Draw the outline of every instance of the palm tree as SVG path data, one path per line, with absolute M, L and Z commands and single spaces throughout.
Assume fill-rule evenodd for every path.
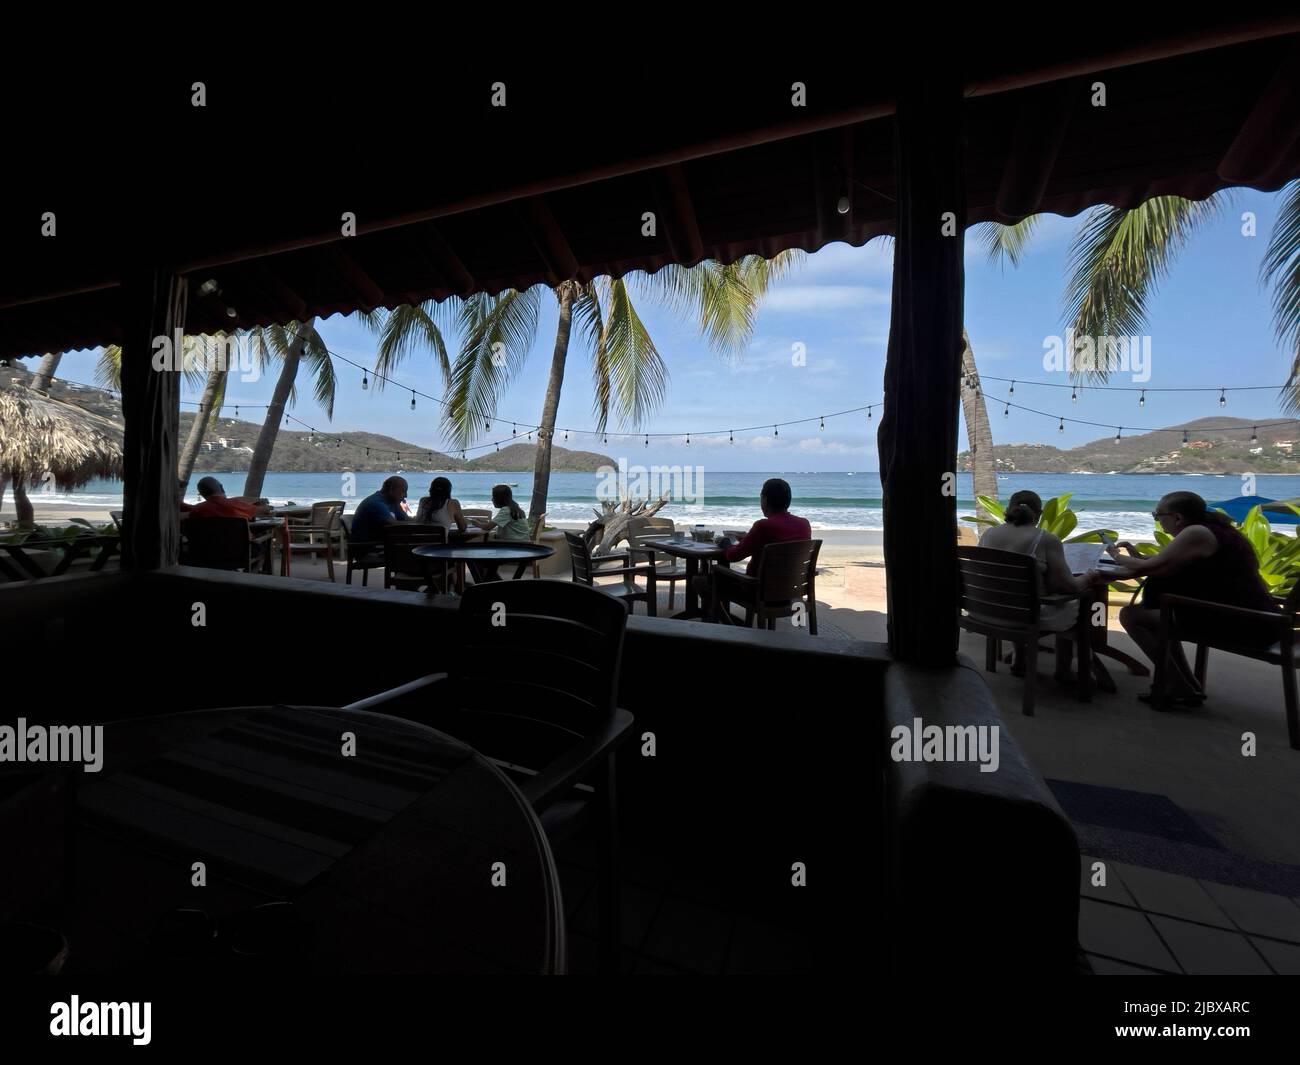
M 259 360 L 266 366 L 273 356 L 281 361 L 281 368 L 254 451 L 246 478 L 243 494 L 247 497 L 259 497 L 286 406 L 292 404 L 296 395 L 296 379 L 300 368 L 304 363 L 313 371 L 315 397 L 328 415 L 332 419 L 336 383 L 331 355 L 315 329 L 315 317 L 305 322 L 256 330 L 261 342 L 257 344 Z
M 667 396 L 668 371 L 632 299 L 632 289 L 694 318 L 713 351 L 726 357 L 738 357 L 751 334 L 758 303 L 772 282 L 799 264 L 803 253 L 785 252 L 769 261 L 753 254 L 728 265 L 709 260 L 692 267 L 669 265 L 652 275 L 636 274 L 631 281 L 604 277 L 585 283 L 568 280 L 551 289 L 560 311 L 540 423 L 529 516 L 534 520 L 546 510 L 555 424 L 574 325 L 590 356 L 597 433 L 606 430 L 612 409 L 625 428 L 637 429 Z M 456 448 L 467 448 L 493 419 L 502 393 L 524 365 L 536 339 L 543 286 L 523 291 L 510 289 L 499 294 L 395 308 L 386 317 L 368 316 L 363 320 L 381 335 L 375 368 L 377 386 L 411 351 L 426 346 L 433 351 L 447 387 L 443 424 Z M 453 325 L 461 335 L 460 350 L 453 364 L 442 333 Z
M 219 415 L 223 405 L 229 364 L 225 358 L 218 358 L 217 342 L 212 336 L 184 336 L 183 342 L 187 354 L 195 355 L 200 364 L 207 367 L 199 409 L 178 460 L 178 477 L 182 496 L 187 488 L 203 439 L 215 416 Z M 116 391 L 121 390 L 121 348 L 117 345 L 110 345 L 101 350 L 96 367 L 96 378 L 103 387 Z M 196 384 L 202 371 L 186 370 L 187 383 Z

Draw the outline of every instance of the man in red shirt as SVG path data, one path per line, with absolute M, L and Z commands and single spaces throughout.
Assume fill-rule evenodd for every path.
M 760 498 L 760 507 L 764 515 L 739 542 L 726 549 L 725 557 L 728 563 L 749 559 L 746 576 L 754 575 L 762 550 L 767 544 L 811 539 L 811 525 L 806 519 L 789 513 L 792 494 L 790 486 L 784 479 L 772 478 L 763 483 Z M 712 571 L 715 582 L 718 608 L 725 613 L 730 611 L 729 585 L 734 588 L 735 571 L 716 565 Z M 701 578 L 696 578 L 704 586 L 700 589 L 707 595 L 708 589 Z
M 263 501 L 251 502 L 238 498 L 232 499 L 226 496 L 223 487 L 215 477 L 208 476 L 201 479 L 196 488 L 204 502 L 191 506 L 183 506 L 183 511 L 188 518 L 203 517 L 236 517 L 250 519 L 268 514 L 271 508 Z

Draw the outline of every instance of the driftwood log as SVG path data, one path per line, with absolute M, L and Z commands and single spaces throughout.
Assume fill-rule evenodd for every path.
M 666 491 L 653 504 L 644 499 L 632 500 L 625 498 L 617 502 L 603 500 L 599 509 L 593 508 L 597 518 L 588 529 L 588 540 L 593 555 L 603 555 L 615 550 L 620 542 L 626 538 L 629 524 L 633 519 L 651 517 L 668 504 L 670 493 Z

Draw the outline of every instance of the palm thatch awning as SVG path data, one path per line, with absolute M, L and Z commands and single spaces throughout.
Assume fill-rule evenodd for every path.
M 49 472 L 59 488 L 68 489 L 82 485 L 94 478 L 121 479 L 123 472 L 123 431 L 119 425 L 74 404 L 31 389 L 23 385 L 0 379 L 0 471 L 21 476 L 29 483 L 39 483 Z

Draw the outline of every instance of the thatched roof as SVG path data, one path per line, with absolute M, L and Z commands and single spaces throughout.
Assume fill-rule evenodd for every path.
M 121 427 L 72 403 L 49 396 L 0 377 L 0 471 L 22 474 L 30 484 L 40 483 L 47 472 L 52 473 L 56 484 L 65 489 L 79 486 L 95 478 L 121 478 L 123 471 L 123 433 Z

